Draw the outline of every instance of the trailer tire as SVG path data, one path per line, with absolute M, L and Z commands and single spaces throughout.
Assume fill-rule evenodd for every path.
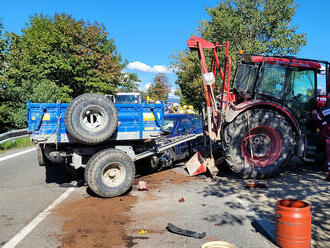
M 48 159 L 46 155 L 43 147 L 40 146 L 42 145 L 37 145 L 37 151 L 38 165 L 43 167 L 46 166 L 51 166 L 55 164 L 53 163 Z
M 107 149 L 97 153 L 90 158 L 85 169 L 85 180 L 89 188 L 96 194 L 101 197 L 108 198 L 118 196 L 126 192 L 131 186 L 133 182 L 135 175 L 135 166 L 131 158 L 124 152 L 119 150 L 113 149 Z
M 223 133 L 223 145 L 226 161 L 231 169 L 235 172 L 239 174 L 244 178 L 264 178 L 274 176 L 286 167 L 287 162 L 293 154 L 295 143 L 295 134 L 290 124 L 284 117 L 275 111 L 264 109 L 252 109 L 240 114 L 235 120 L 225 127 Z M 250 126 L 250 131 L 248 128 L 248 122 Z
M 79 96 L 74 99 L 70 104 L 66 110 L 65 117 L 65 122 L 66 128 L 71 137 L 75 140 L 81 143 L 92 145 L 98 144 L 103 142 L 110 138 L 116 129 L 118 121 L 118 116 L 117 111 L 114 105 L 109 99 L 102 95 L 96 94 L 87 93 Z

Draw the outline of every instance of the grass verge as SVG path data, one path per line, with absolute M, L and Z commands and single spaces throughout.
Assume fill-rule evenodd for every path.
M 14 140 L 8 141 L 2 144 L 0 144 L 0 153 L 2 153 L 9 150 L 13 149 L 22 148 L 34 145 L 30 140 L 30 138 L 28 137 L 22 137 L 24 138 L 19 138 Z

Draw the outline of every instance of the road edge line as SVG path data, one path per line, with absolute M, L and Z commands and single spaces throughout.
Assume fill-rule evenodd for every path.
M 30 152 L 36 150 L 35 146 L 34 148 L 29 148 L 31 149 L 26 150 L 16 153 L 3 157 L 0 157 L 0 162 L 3 161 L 4 161 L 17 156 Z
M 40 213 L 26 226 L 12 238 L 1 248 L 13 248 L 20 242 L 39 224 L 51 213 L 50 211 L 63 201 L 73 192 L 75 188 L 69 188 L 59 197 Z

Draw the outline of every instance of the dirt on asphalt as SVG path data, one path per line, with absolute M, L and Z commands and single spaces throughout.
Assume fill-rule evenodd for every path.
M 131 207 L 137 200 L 135 196 L 126 195 L 126 196 L 109 199 L 103 199 L 95 197 L 90 197 L 65 204 L 58 210 L 58 213 L 65 218 L 65 221 L 62 230 L 61 240 L 63 248 L 70 247 L 70 248 L 87 247 L 121 247 L 130 241 L 126 239 L 125 226 L 130 220 L 129 216 L 125 213 L 129 212 Z
M 133 196 L 131 192 L 126 195 L 109 199 L 105 199 L 89 196 L 87 198 L 65 203 L 56 212 L 65 220 L 60 237 L 62 243 L 61 247 L 64 248 L 70 247 L 71 248 L 96 247 L 100 248 L 107 247 L 132 247 L 134 243 L 133 239 L 127 234 L 126 229 L 131 221 L 130 214 L 131 209 L 137 201 L 137 196 Z M 160 190 L 162 185 L 169 183 L 178 185 L 190 181 L 196 180 L 196 178 L 185 175 L 179 174 L 171 170 L 167 170 L 149 175 L 143 176 L 136 178 L 133 187 L 132 192 L 136 191 L 136 185 L 139 180 L 143 180 L 147 181 L 149 187 L 149 191 Z M 146 219 L 151 216 L 145 216 Z

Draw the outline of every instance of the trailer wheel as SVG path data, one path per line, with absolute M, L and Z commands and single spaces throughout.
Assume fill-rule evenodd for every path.
M 46 165 L 46 161 L 45 161 L 47 158 L 46 159 L 43 151 L 43 149 L 39 146 L 41 145 L 37 145 L 37 151 L 38 165 L 40 166 L 44 166 Z
M 225 157 L 228 164 L 231 169 L 245 178 L 260 178 L 271 177 L 275 175 L 285 168 L 287 162 L 293 154 L 295 142 L 293 129 L 285 117 L 274 111 L 263 109 L 256 109 L 254 110 L 249 110 L 239 115 L 235 120 L 225 127 L 223 134 L 223 145 L 225 153 Z
M 55 146 L 51 144 L 42 144 L 37 145 L 37 153 L 39 166 L 49 166 L 61 164 L 64 162 L 64 158 L 62 156 L 61 158 L 60 152 L 56 150 Z
M 85 169 L 85 180 L 90 189 L 99 196 L 108 198 L 118 196 L 126 192 L 131 186 L 133 182 L 135 174 L 135 166 L 131 158 L 124 152 L 119 150 L 113 149 L 107 149 L 95 154 L 95 155 L 90 158 Z
M 73 100 L 67 109 L 65 115 L 65 124 L 68 132 L 71 136 L 73 138 L 79 142 L 91 145 L 101 143 L 109 139 L 116 129 L 118 120 L 117 110 L 113 104 L 109 99 L 104 96 L 97 94 L 92 94 L 88 93 L 79 96 L 74 99 Z

